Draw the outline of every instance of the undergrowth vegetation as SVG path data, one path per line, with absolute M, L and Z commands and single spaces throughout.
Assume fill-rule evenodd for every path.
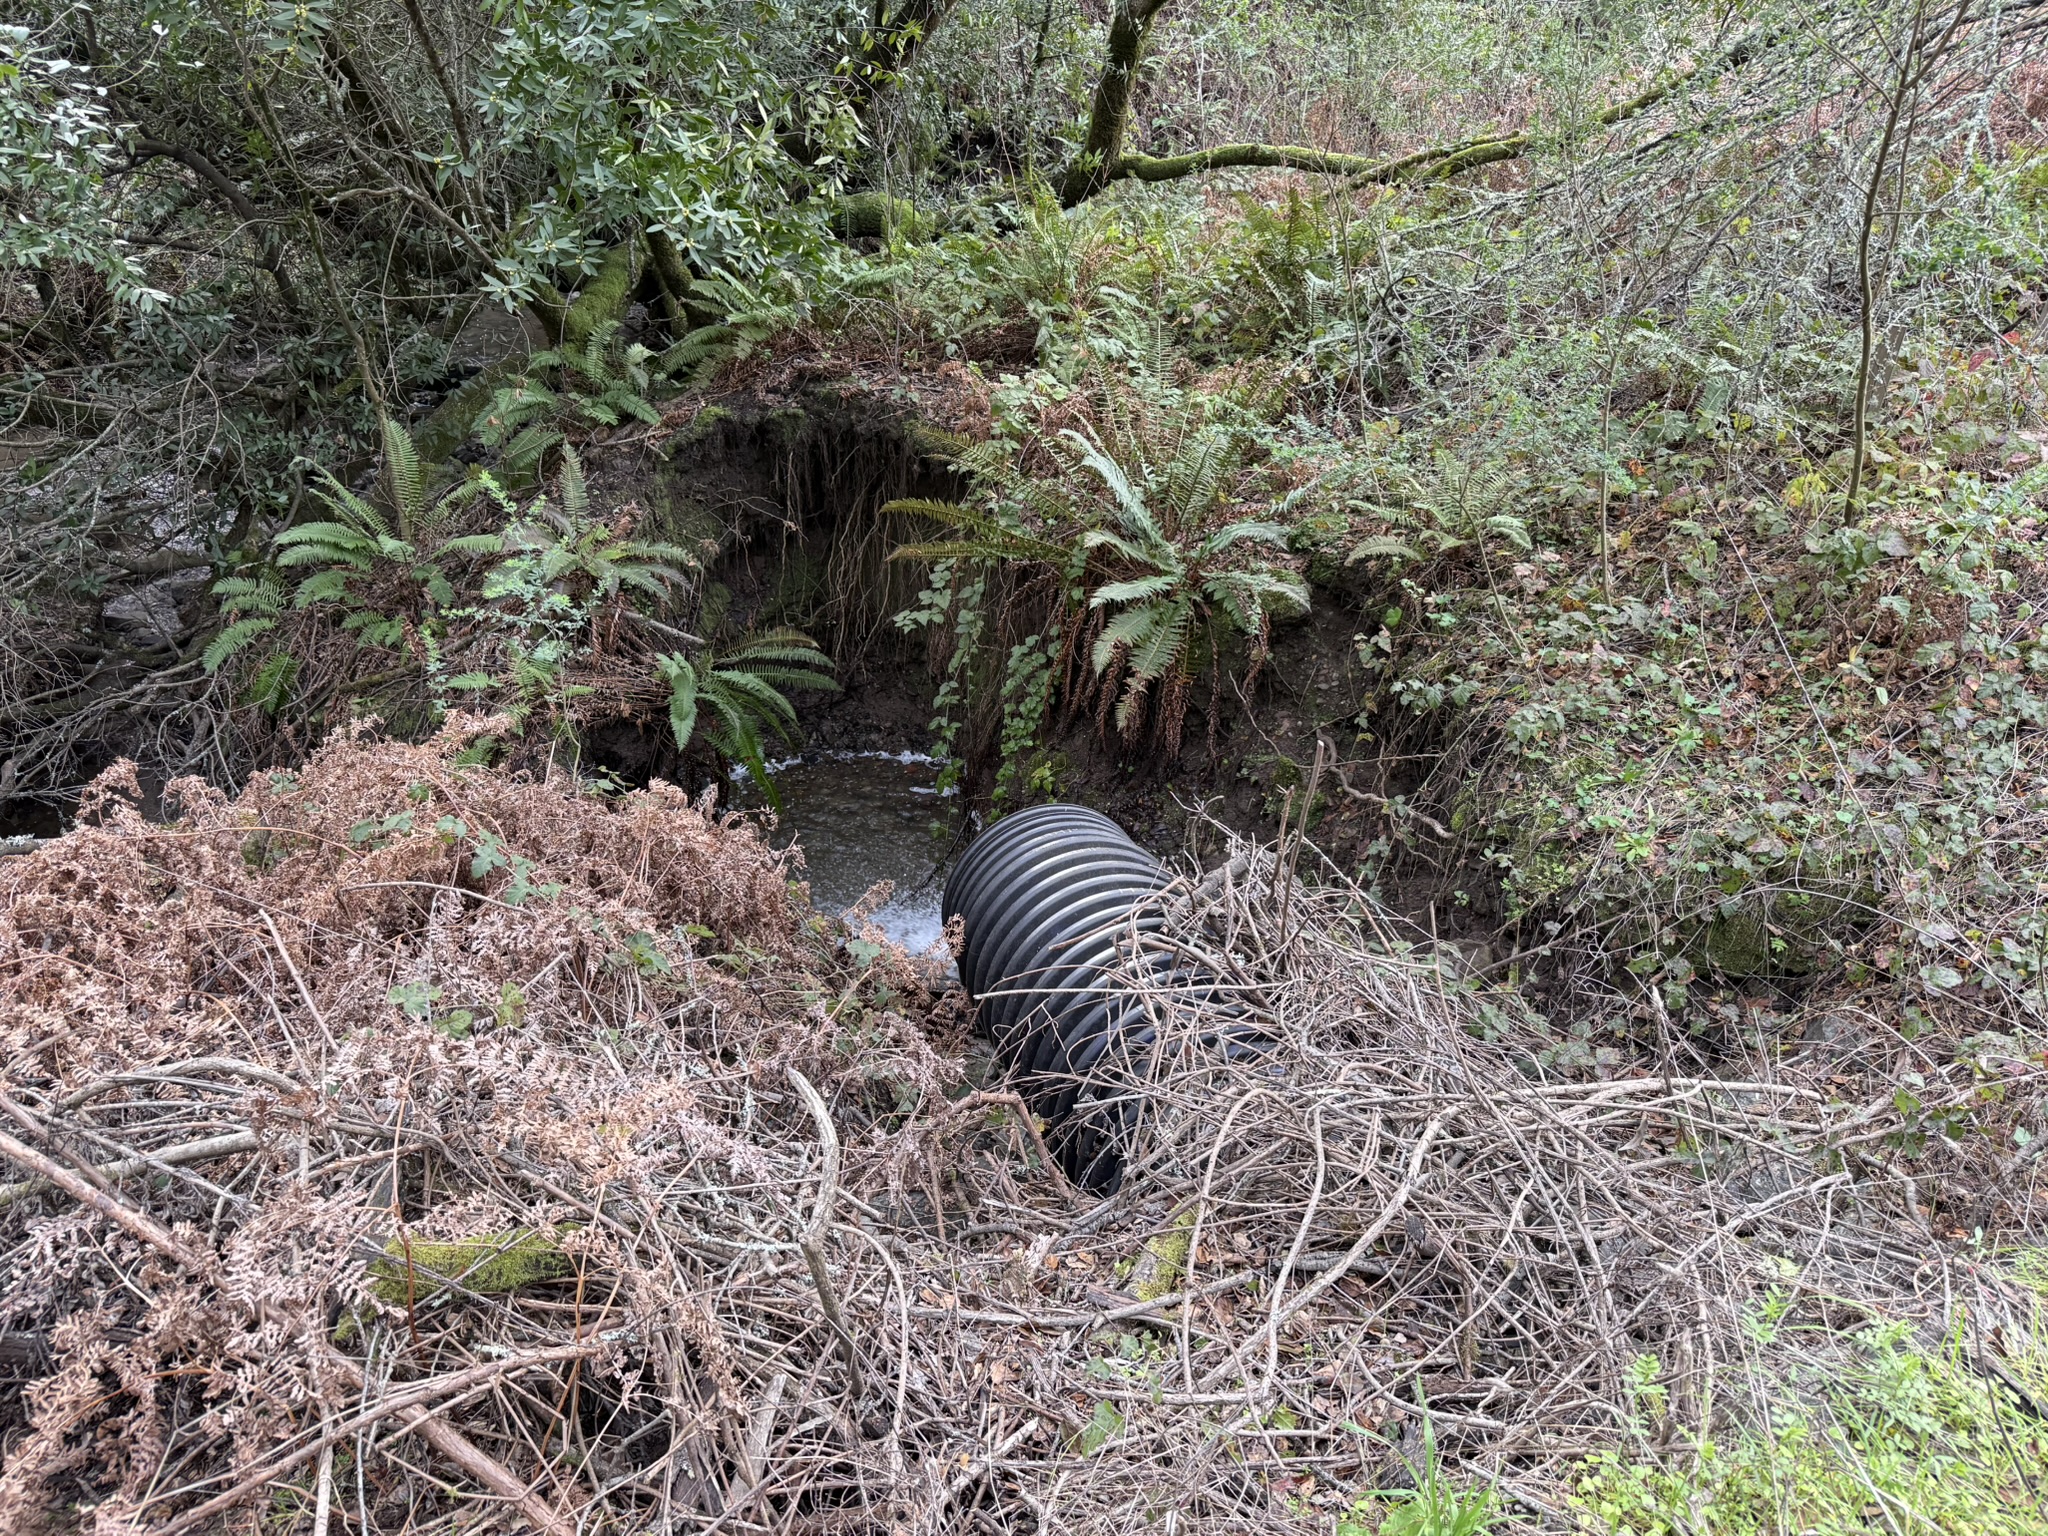
M 2028 1534 L 2048 1527 L 2041 1472 L 2047 1448 L 2039 1398 L 2048 1387 L 2040 1299 L 2021 1293 L 2016 1321 L 1997 1324 L 1996 1353 L 1964 1323 L 1934 1343 L 1918 1342 L 1907 1324 L 1874 1322 L 1854 1332 L 1846 1359 L 1832 1353 L 1825 1369 L 1791 1373 L 1791 1388 L 1760 1421 L 1738 1423 L 1674 1446 L 1668 1420 L 1669 1394 L 1658 1382 L 1660 1362 L 1647 1356 L 1636 1362 L 1631 1450 L 1603 1451 L 1586 1460 L 1575 1482 L 1571 1506 L 1600 1529 L 1630 1536 L 1728 1536 L 1786 1528 L 1827 1533 L 1898 1529 Z M 1752 1319 L 1750 1346 L 1778 1372 L 1801 1351 L 1786 1334 L 1784 1299 L 1776 1298 Z
M 2042 504 L 2048 469 L 2037 364 L 2045 224 L 2031 159 L 1927 169 L 1921 241 L 1950 259 L 1906 274 L 1872 407 L 1871 457 L 1854 505 L 1845 505 L 1843 423 L 1817 376 L 1853 379 L 1854 317 L 1829 318 L 1820 294 L 1730 292 L 1696 273 L 1676 310 L 1588 290 L 1577 266 L 1535 266 L 1537 214 L 1517 203 L 1513 243 L 1481 253 L 1464 292 L 1432 294 L 1443 274 L 1408 274 L 1400 323 L 1361 360 L 1344 303 L 1433 237 L 1431 220 L 1288 192 L 1281 212 L 1251 219 L 1203 207 L 1104 207 L 1021 231 L 996 258 L 965 242 L 904 248 L 894 321 L 945 336 L 963 321 L 932 298 L 1042 318 L 1037 368 L 990 382 L 995 436 L 957 461 L 982 498 L 961 509 L 898 502 L 957 531 L 899 553 L 934 561 L 933 590 L 903 621 L 941 639 L 941 743 L 957 758 L 987 751 L 999 795 L 1045 782 L 1062 721 L 1093 715 L 1108 734 L 1177 758 L 1188 701 L 1205 702 L 1208 751 L 1270 649 L 1272 625 L 1325 604 L 1353 625 L 1344 689 L 1312 700 L 1351 790 L 1385 807 L 1382 834 L 1357 840 L 1361 870 L 1391 890 L 1452 858 L 1438 897 L 1496 929 L 1481 963 L 1507 982 L 1640 993 L 1702 1033 L 1722 1026 L 1695 998 L 1731 983 L 1878 977 L 1916 1018 L 1945 998 L 1970 1036 L 2032 1026 L 2041 1004 Z M 1429 358 L 1464 349 L 1490 286 L 1512 284 L 1518 315 L 1494 344 L 1454 370 Z M 1746 270 L 1777 206 L 1725 220 L 1725 245 L 1689 257 Z M 1392 361 L 1402 364 L 1398 403 L 1376 401 Z M 1199 486 L 1206 517 L 1173 499 Z M 1584 1039 L 1558 1058 L 1591 1061 Z M 1599 265 L 1619 285 L 1622 255 Z
M 975 506 L 902 499 L 884 507 L 948 525 L 952 538 L 899 547 L 891 558 L 931 562 L 932 583 L 920 604 L 898 616 L 899 627 L 944 634 L 947 706 L 995 693 L 1006 727 L 998 787 L 1011 792 L 1049 714 L 1089 711 L 1129 747 L 1149 738 L 1168 760 L 1178 756 L 1191 687 L 1203 672 L 1220 688 L 1228 646 L 1243 651 L 1249 684 L 1270 651 L 1272 622 L 1306 613 L 1309 600 L 1266 466 L 1253 462 L 1260 419 L 1241 397 L 1184 386 L 1141 355 L 1135 367 L 1097 366 L 1005 436 L 968 450 L 955 463 L 982 495 Z M 935 730 L 958 753 L 956 722 L 942 713 Z
M 425 467 L 407 430 L 386 419 L 378 507 L 325 474 L 317 492 L 334 517 L 291 526 L 276 536 L 272 560 L 256 574 L 224 577 L 215 587 L 226 622 L 200 659 L 214 673 L 263 640 L 275 645 L 261 660 L 244 659 L 249 701 L 274 716 L 296 705 L 303 654 L 317 631 L 282 632 L 285 574 L 303 571 L 289 597 L 291 611 L 340 610 L 342 632 L 392 666 L 372 674 L 370 686 L 422 696 L 424 718 L 436 722 L 454 702 L 502 706 L 516 733 L 575 749 L 578 724 L 604 689 L 667 687 L 668 719 L 678 751 L 706 745 L 767 783 L 762 733 L 790 742 L 798 722 L 786 690 L 834 692 L 831 662 L 808 636 L 789 628 L 742 636 L 712 652 L 702 640 L 648 614 L 693 587 L 701 562 L 688 548 L 636 536 L 637 508 L 595 517 L 581 460 L 573 449 L 562 449 L 558 508 L 544 492 L 519 504 L 487 473 L 462 480 L 430 502 Z M 480 503 L 496 529 L 452 534 L 450 524 L 471 503 Z

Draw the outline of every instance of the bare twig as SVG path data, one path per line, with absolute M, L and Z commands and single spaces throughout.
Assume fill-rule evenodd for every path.
M 405 1428 L 419 1432 L 440 1450 L 462 1439 L 431 1415 L 436 1403 L 455 1398 L 517 1371 L 591 1358 L 611 1347 L 607 1340 L 595 1339 L 505 1357 L 412 1384 L 346 1418 L 329 1419 L 317 1438 L 244 1474 L 234 1486 L 186 1511 L 157 1530 L 154 1536 L 170 1536 L 195 1528 L 236 1507 L 313 1459 L 328 1463 L 334 1446 L 390 1417 L 401 1417 Z M 449 1457 L 503 1496 L 513 1499 L 542 1529 L 561 1528 L 558 1514 L 540 1504 L 541 1516 L 525 1507 L 531 1500 L 527 1489 L 494 1461 L 462 1440 L 464 1449 Z M 334 1355 L 344 1373 L 361 1388 L 360 1370 L 343 1357 Z
M 835 1334 L 848 1375 L 850 1399 L 857 1404 L 863 1395 L 861 1369 L 856 1344 L 845 1320 L 827 1266 L 824 1246 L 838 1192 L 840 1149 L 837 1133 L 822 1097 L 804 1075 L 793 1066 L 788 1069 L 788 1078 L 801 1096 L 817 1128 L 823 1156 L 818 1197 L 809 1223 L 799 1240 L 820 1303 Z

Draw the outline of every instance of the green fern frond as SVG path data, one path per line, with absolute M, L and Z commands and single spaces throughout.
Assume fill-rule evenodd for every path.
M 673 734 L 679 749 L 687 749 L 695 733 L 697 710 L 697 673 L 692 663 L 680 655 L 666 654 L 656 658 L 657 671 L 671 687 L 669 714 Z
M 626 587 L 638 592 L 658 603 L 668 598 L 671 582 L 649 571 L 630 566 L 623 566 L 611 571 L 605 585 L 612 592 Z
M 281 549 L 276 562 L 281 566 L 295 566 L 316 563 L 349 565 L 357 569 L 368 569 L 380 552 L 379 540 L 348 524 L 337 522 L 316 522 L 294 526 L 279 533 L 272 542 Z
M 346 570 L 331 566 L 308 577 L 298 585 L 293 598 L 293 608 L 303 610 L 322 602 L 341 600 L 348 595 Z
M 552 416 L 561 403 L 561 397 L 543 385 L 521 378 L 513 384 L 499 388 L 481 416 L 479 434 L 485 444 L 492 447 L 513 442 L 545 418 Z M 540 367 L 541 355 L 528 360 L 531 366 Z M 556 436 L 552 429 L 543 426 L 536 429 Z
M 504 553 L 504 541 L 501 535 L 494 533 L 480 533 L 452 538 L 440 544 L 435 551 L 435 558 L 472 558 Z
M 1176 552 L 1162 541 L 1152 541 L 1142 544 L 1105 529 L 1093 529 L 1084 534 L 1081 541 L 1083 548 L 1093 551 L 1106 549 L 1132 562 L 1146 565 L 1177 564 Z
M 815 640 L 805 632 L 792 626 L 780 626 L 749 634 L 727 652 L 728 656 L 739 657 L 765 651 L 798 650 L 816 657 L 821 665 L 829 665 L 829 658 Z
M 232 615 L 275 614 L 282 609 L 284 593 L 275 581 L 266 575 L 252 578 L 233 576 L 221 578 L 214 583 L 211 590 L 219 600 L 222 613 Z
M 1251 542 L 1285 548 L 1290 538 L 1290 530 L 1284 525 L 1262 521 L 1244 521 L 1227 525 L 1208 536 L 1203 542 L 1201 548 L 1205 554 L 1219 553 L 1235 544 Z
M 750 665 L 740 670 L 780 690 L 790 690 L 836 693 L 840 691 L 840 685 L 834 678 L 806 669 Z
M 699 564 L 697 557 L 683 546 L 660 541 L 626 540 L 617 545 L 618 558 L 646 565 L 672 565 L 687 570 L 695 570 Z
M 516 483 L 528 483 L 538 478 L 547 451 L 562 440 L 562 433 L 551 425 L 538 422 L 521 428 L 503 448 L 501 456 L 502 471 Z
M 1170 330 L 1135 300 L 1106 306 L 1112 335 L 1105 342 L 1097 331 L 1076 396 L 1083 409 L 1031 429 L 1023 443 L 1003 438 L 960 449 L 951 459 L 975 488 L 966 505 L 910 498 L 888 508 L 941 524 L 945 534 L 901 545 L 890 558 L 999 564 L 1028 557 L 1057 571 L 1065 601 L 1033 643 L 1063 647 L 1101 615 L 1087 654 L 1129 741 L 1152 714 L 1165 750 L 1178 751 L 1197 637 L 1241 630 L 1259 657 L 1275 616 L 1306 610 L 1308 586 L 1279 555 L 1291 542 L 1286 489 L 1249 469 L 1280 399 L 1260 384 L 1221 394 L 1185 386 Z M 898 623 L 922 628 L 963 612 L 963 588 L 948 570 Z M 1024 215 L 1062 284 L 1077 283 L 1071 229 L 1049 223 L 1044 209 Z M 1001 656 L 987 638 L 974 639 L 964 619 L 959 622 L 971 666 Z M 1028 232 L 1010 245 L 1007 259 L 1024 264 L 1035 239 Z M 1236 506 L 1262 504 L 1267 513 L 1212 525 Z M 1013 750 L 1006 724 L 1005 763 Z M 1098 284 L 1095 296 L 1116 298 Z
M 217 673 L 226 662 L 257 639 L 275 628 L 276 619 L 266 616 L 254 616 L 237 620 L 224 627 L 207 646 L 201 656 L 202 667 L 209 675 Z
M 1081 464 L 1095 473 L 1110 492 L 1125 519 L 1135 524 L 1149 525 L 1153 521 L 1144 500 L 1122 467 L 1096 442 L 1074 429 L 1065 429 L 1059 436 L 1075 445 Z
M 801 654 L 814 659 L 821 665 L 830 665 L 827 655 L 814 639 L 802 630 L 789 626 L 780 626 L 775 628 L 750 634 L 726 654 L 733 658 L 770 654 Z
M 289 700 L 299 672 L 298 658 L 283 650 L 274 653 L 264 661 L 250 681 L 245 697 L 246 701 L 274 718 Z
M 795 730 L 797 722 L 794 706 L 786 696 L 769 683 L 749 672 L 733 668 L 720 667 L 713 674 L 720 688 L 736 701 L 744 699 L 755 715 L 786 739 Z
M 1528 553 L 1534 546 L 1526 523 L 1522 518 L 1509 514 L 1498 514 L 1485 518 L 1483 525 L 1486 531 L 1500 536 L 1518 550 Z
M 1115 616 L 1105 627 L 1092 649 L 1091 658 L 1095 670 L 1098 674 L 1104 671 L 1119 652 L 1126 652 L 1148 641 L 1162 618 L 1161 606 L 1155 604 L 1129 608 Z
M 632 416 L 645 424 L 659 426 L 662 420 L 661 413 L 638 392 L 626 389 L 606 395 L 623 414 Z
M 651 349 L 637 342 L 628 346 L 623 352 L 623 370 L 626 381 L 637 394 L 645 394 L 652 382 L 647 365 L 654 355 Z
M 694 329 L 653 359 L 649 371 L 659 377 L 672 377 L 688 369 L 688 383 L 698 383 L 734 352 L 735 337 L 730 327 L 721 322 Z
M 580 458 L 574 449 L 564 446 L 561 476 L 564 520 L 573 524 L 580 524 L 587 518 L 589 504 L 588 488 Z
M 1346 557 L 1347 566 L 1367 559 L 1386 558 L 1403 561 L 1413 561 L 1421 558 L 1419 552 L 1406 542 L 1390 535 L 1377 535 L 1366 538 L 1355 545 Z
M 413 538 L 426 512 L 424 483 L 418 455 L 409 432 L 397 421 L 387 415 L 380 417 L 380 422 L 388 499 L 398 514 L 398 528 L 402 537 Z
M 1144 639 L 1133 647 L 1127 662 L 1134 676 L 1148 680 L 1163 677 L 1179 663 L 1187 648 L 1193 605 L 1184 599 L 1176 602 L 1156 605 L 1153 620 Z
M 610 376 L 608 351 L 612 339 L 620 330 L 620 321 L 608 318 L 594 326 L 587 337 L 580 358 L 575 361 L 575 369 L 593 383 L 603 384 Z
M 886 503 L 879 509 L 882 514 L 898 513 L 926 518 L 950 526 L 962 526 L 977 521 L 986 521 L 980 515 L 959 504 L 923 498 L 901 498 Z
M 721 664 L 759 672 L 768 669 L 813 673 L 829 672 L 831 661 L 821 650 L 793 646 L 750 646 L 742 653 L 723 658 Z
M 1089 598 L 1090 607 L 1100 607 L 1108 604 L 1133 602 L 1158 596 L 1171 590 L 1177 583 L 1177 578 L 1170 574 L 1159 574 L 1130 580 L 1108 583 L 1095 589 Z
M 794 741 L 799 722 L 787 690 L 837 691 L 830 658 L 802 631 L 784 627 L 746 637 L 729 647 L 693 661 L 675 653 L 656 658 L 657 671 L 670 687 L 670 723 L 679 745 L 685 748 L 698 738 L 726 759 L 744 764 L 779 808 L 780 801 L 768 776 L 763 748 L 764 731 L 785 742 Z
M 1000 485 L 1020 479 L 1015 463 L 1016 450 L 1014 445 L 1000 438 L 992 438 L 987 441 L 970 445 L 951 456 L 951 462 L 978 481 L 986 481 Z
M 768 772 L 761 737 L 752 717 L 735 698 L 723 689 L 713 688 L 704 691 L 703 702 L 711 708 L 714 720 L 704 731 L 706 740 L 724 756 L 744 764 L 777 810 L 781 809 L 780 796 Z
M 1068 553 L 1064 545 L 1037 536 L 1002 519 L 958 504 L 915 498 L 887 502 L 881 510 L 885 513 L 898 512 L 939 522 L 969 535 L 961 539 L 901 546 L 890 554 L 891 560 L 924 560 L 974 558 L 996 561 L 1059 561 Z
M 944 561 L 984 559 L 989 555 L 988 546 L 982 542 L 955 540 L 898 545 L 887 557 L 890 561 L 933 563 Z
M 323 501 L 339 520 L 360 535 L 389 536 L 393 531 L 389 522 L 374 506 L 351 490 L 326 469 L 319 468 L 313 489 L 316 495 Z
M 367 610 L 362 610 L 352 614 L 342 622 L 343 629 L 357 632 L 363 643 L 384 648 L 396 647 L 405 638 L 405 625 L 401 619 Z
M 1208 427 L 1197 432 L 1168 466 L 1165 475 L 1168 502 L 1178 519 L 1195 526 L 1221 499 L 1225 481 L 1239 468 L 1244 454 L 1239 434 L 1226 428 Z

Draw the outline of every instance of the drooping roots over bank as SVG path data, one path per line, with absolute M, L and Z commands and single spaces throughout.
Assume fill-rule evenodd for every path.
M 1780 1305 L 1940 1320 L 1949 1205 L 2000 1210 L 1999 1169 L 1938 1145 L 1910 1167 L 1893 1155 L 1906 1113 L 1888 1093 L 1858 1107 L 1794 1062 L 1727 1079 L 1566 1076 L 1540 1063 L 1515 1019 L 1454 984 L 1354 889 L 1281 877 L 1303 854 L 1241 847 L 1219 874 L 1172 889 L 1170 934 L 1272 1032 L 1260 1061 L 1219 1063 L 1183 997 L 1151 995 L 1159 1046 L 1101 1071 L 1142 1105 L 1123 1189 L 1099 1203 L 1062 1184 L 1014 1096 L 965 1081 L 957 995 L 936 995 L 930 969 L 815 918 L 757 828 L 660 787 L 610 799 L 477 766 L 488 722 L 461 721 L 424 747 L 350 738 L 228 800 L 193 782 L 171 787 L 174 822 L 145 823 L 109 775 L 76 832 L 0 869 L 0 1154 L 13 1181 L 0 1190 L 0 1529 L 48 1515 L 99 1530 L 927 1531 L 1144 1530 L 1329 1530 L 1328 1506 L 1403 1477 L 1426 1410 L 1446 1454 L 1484 1467 L 1532 1512 L 1559 1503 L 1566 1460 L 1621 1433 L 1639 1356 L 1658 1358 L 1666 1431 L 1735 1410 L 1745 1313 L 1773 1287 Z M 1914 1113 L 1982 1100 L 1981 1081 L 1928 1084 Z M 1999 1091 L 2017 1099 L 2041 1074 L 2012 1062 Z

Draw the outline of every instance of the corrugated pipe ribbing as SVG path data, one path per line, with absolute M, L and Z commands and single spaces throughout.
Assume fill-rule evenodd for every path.
M 1020 1092 L 1051 1129 L 1050 1141 L 1069 1176 L 1089 1190 L 1107 1194 L 1121 1183 L 1126 1145 L 1141 1108 L 1129 1095 L 1130 1073 L 1116 1089 L 1091 1080 L 1091 1074 L 1113 1051 L 1127 1063 L 1145 1051 L 1154 1040 L 1154 1020 L 1132 988 L 1108 980 L 1114 968 L 1145 977 L 1156 986 L 1214 1001 L 1216 978 L 1164 946 L 1146 946 L 1141 936 L 1162 932 L 1167 915 L 1154 897 L 1170 880 L 1165 868 L 1106 816 L 1079 806 L 1053 803 L 1006 816 L 973 842 L 946 882 L 942 912 L 962 919 L 961 977 L 1002 1060 L 1020 1074 Z M 1232 1030 L 1233 1043 L 1250 1043 L 1244 1032 Z

